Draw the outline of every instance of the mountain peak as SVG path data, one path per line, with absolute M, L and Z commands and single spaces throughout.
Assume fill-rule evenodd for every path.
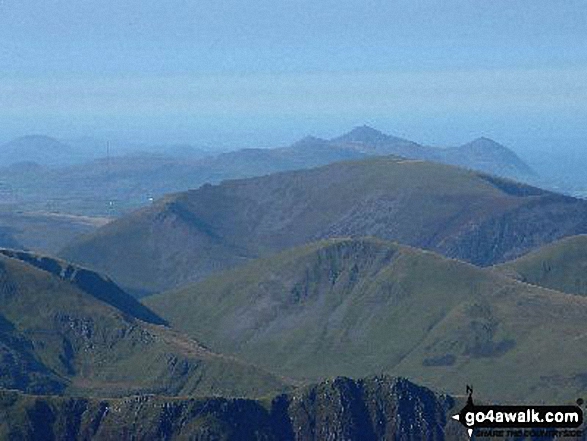
M 457 148 L 453 151 L 461 160 L 468 157 L 468 165 L 475 169 L 502 176 L 506 175 L 511 176 L 513 171 L 516 175 L 526 176 L 534 174 L 533 170 L 511 149 L 487 137 L 481 137 L 472 141 Z M 483 166 L 483 164 L 493 164 L 488 168 Z M 456 161 L 457 166 L 459 161 Z
M 378 130 L 366 125 L 358 126 L 354 128 L 349 132 L 337 138 L 332 139 L 332 141 L 339 142 L 350 142 L 371 143 L 375 143 L 385 141 L 389 139 L 389 136 Z
M 468 143 L 464 146 L 475 148 L 486 149 L 490 149 L 509 150 L 508 148 L 490 138 L 486 137 L 479 137 Z

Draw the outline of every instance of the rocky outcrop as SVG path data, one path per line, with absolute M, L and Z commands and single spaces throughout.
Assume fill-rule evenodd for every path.
M 174 399 L 151 396 L 141 396 L 112 400 L 95 400 L 21 395 L 15 392 L 0 392 L 0 438 L 26 440 L 140 440 L 281 440 L 286 441 L 361 440 L 424 440 L 465 439 L 463 430 L 446 416 L 456 404 L 452 398 L 438 395 L 406 380 L 387 377 L 379 377 L 356 381 L 340 378 L 276 397 L 267 402 L 239 399 Z

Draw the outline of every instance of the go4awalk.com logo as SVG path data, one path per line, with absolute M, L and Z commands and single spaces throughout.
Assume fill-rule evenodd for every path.
M 560 406 L 521 406 L 475 405 L 472 398 L 473 388 L 467 385 L 468 398 L 466 406 L 457 414 L 452 417 L 466 427 L 470 438 L 474 434 L 481 437 L 500 437 L 547 438 L 578 437 L 582 436 L 583 412 L 581 408 L 582 400 L 577 401 L 578 405 Z

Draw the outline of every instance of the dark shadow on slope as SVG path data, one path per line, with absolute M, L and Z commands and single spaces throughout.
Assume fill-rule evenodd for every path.
M 28 252 L 5 249 L 0 249 L 0 253 L 8 257 L 20 260 L 37 268 L 50 273 L 72 283 L 85 292 L 99 300 L 104 302 L 133 317 L 146 322 L 159 325 L 167 325 L 167 322 L 122 289 L 112 281 L 92 271 L 71 265 L 53 258 L 41 256 Z

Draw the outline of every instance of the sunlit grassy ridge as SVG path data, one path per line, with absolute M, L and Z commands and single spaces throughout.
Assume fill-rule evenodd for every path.
M 481 395 L 502 400 L 539 399 L 568 399 L 583 390 L 587 356 L 580 329 L 587 311 L 587 299 L 530 286 L 460 261 L 448 259 L 436 254 L 375 239 L 333 239 L 304 246 L 215 275 L 195 285 L 146 298 L 145 303 L 180 329 L 222 352 L 233 354 L 266 367 L 275 372 L 300 379 L 317 379 L 335 375 L 359 377 L 383 372 L 403 375 L 429 386 L 454 393 L 460 392 L 464 384 L 474 383 Z

